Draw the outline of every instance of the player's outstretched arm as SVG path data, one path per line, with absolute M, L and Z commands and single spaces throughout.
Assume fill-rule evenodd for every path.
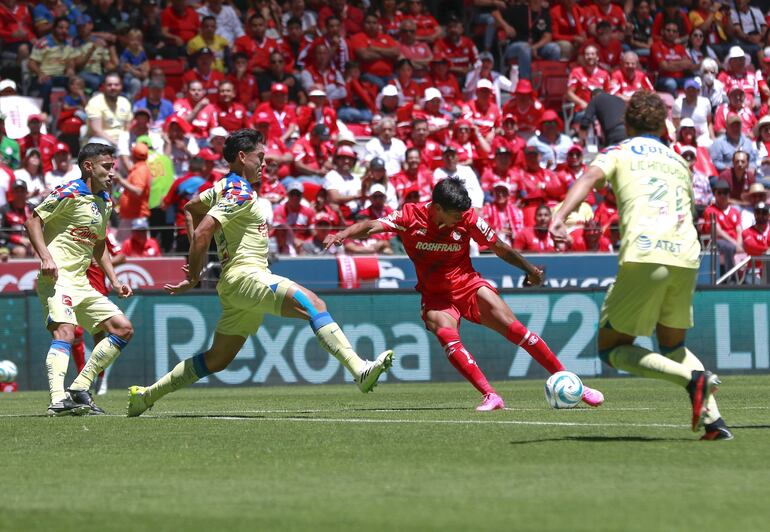
M 390 230 L 377 220 L 367 220 L 354 224 L 342 231 L 333 235 L 328 235 L 324 240 L 324 249 L 327 250 L 334 245 L 338 246 L 343 244 L 344 241 L 349 238 L 358 239 L 362 239 L 367 238 L 372 235 L 385 232 Z
M 30 241 L 35 251 L 41 260 L 41 273 L 45 276 L 51 276 L 55 281 L 58 277 L 58 269 L 45 244 L 43 232 L 43 222 L 39 215 L 34 210 L 32 215 L 25 223 L 25 227 L 29 236 Z
M 527 275 L 527 284 L 537 286 L 541 285 L 544 280 L 543 271 L 532 264 L 516 250 L 498 238 L 491 247 L 492 251 L 500 258 L 506 262 L 524 271 Z
M 112 259 L 106 249 L 105 240 L 98 240 L 95 245 L 93 255 L 97 263 L 104 272 L 112 285 L 113 289 L 121 298 L 126 298 L 132 296 L 133 292 L 131 287 L 119 281 L 114 271 Z
M 590 192 L 594 189 L 596 184 L 605 178 L 604 172 L 598 167 L 594 166 L 590 166 L 582 176 L 571 186 L 561 207 L 553 216 L 549 229 L 555 241 L 560 242 L 567 242 L 568 236 L 565 220 L 583 202 Z
M 188 238 L 190 241 L 190 245 L 192 245 L 192 238 L 197 227 L 205 215 L 208 211 L 209 207 L 202 203 L 199 196 L 197 195 L 184 206 L 185 222 Z

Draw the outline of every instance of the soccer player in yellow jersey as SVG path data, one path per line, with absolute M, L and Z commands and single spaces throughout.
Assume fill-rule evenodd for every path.
M 371 391 L 381 373 L 391 367 L 393 351 L 385 351 L 374 361 L 365 361 L 358 357 L 344 334 L 326 310 L 325 303 L 310 291 L 286 278 L 272 274 L 268 268 L 268 227 L 259 206 L 257 192 L 261 178 L 265 148 L 263 136 L 254 129 L 240 129 L 227 138 L 223 153 L 232 171 L 211 188 L 185 206 L 188 235 L 192 235 L 186 279 L 177 284 L 164 287 L 170 294 L 181 294 L 197 285 L 211 239 L 215 239 L 222 268 L 222 273 L 217 288 L 222 307 L 222 314 L 216 326 L 213 344 L 209 350 L 183 361 L 149 387 L 132 386 L 129 390 L 128 417 L 139 416 L 164 395 L 191 384 L 208 375 L 225 369 L 242 347 L 247 337 L 258 331 L 265 313 L 308 320 L 322 348 L 339 360 L 353 376 L 362 393 Z
M 630 138 L 601 152 L 569 191 L 561 209 L 553 217 L 551 231 L 555 239 L 564 241 L 567 235 L 565 220 L 593 188 L 599 188 L 609 182 L 617 199 L 622 238 L 617 279 L 608 292 L 601 311 L 598 344 L 601 360 L 613 367 L 646 377 L 666 380 L 685 388 L 691 399 L 693 432 L 705 423 L 704 440 L 732 439 L 732 434 L 721 417 L 713 395 L 719 383 L 717 376 L 705 370 L 700 360 L 685 347 L 686 330 L 692 327 L 692 301 L 700 258 L 700 246 L 693 220 L 693 192 L 688 164 L 659 139 L 665 131 L 666 108 L 660 97 L 651 92 L 639 91 L 629 101 L 625 116 L 626 127 Z M 635 337 L 649 335 L 656 330 L 661 354 L 633 345 Z
M 83 178 L 60 185 L 36 208 L 32 216 L 25 224 L 32 244 L 41 260 L 41 269 L 37 284 L 37 292 L 42 306 L 45 323 L 53 338 L 46 360 L 51 401 L 47 414 L 54 416 L 90 414 L 104 414 L 103 410 L 95 405 L 88 390 L 96 376 L 114 361 L 134 334 L 131 323 L 118 307 L 105 296 L 93 289 L 85 273 L 94 258 L 105 272 L 115 291 L 123 298 L 132 296 L 132 289 L 117 279 L 110 258 L 105 249 L 106 232 L 112 208 L 109 192 L 115 168 L 114 147 L 91 143 L 84 146 L 79 153 L 78 164 Z M 76 327 L 78 323 L 92 334 L 98 331 L 106 331 L 107 337 L 98 342 L 85 366 L 69 388 L 65 390 L 64 383 Z

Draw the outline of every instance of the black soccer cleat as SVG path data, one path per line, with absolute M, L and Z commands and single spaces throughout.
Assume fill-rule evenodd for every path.
M 705 434 L 700 439 L 705 441 L 724 440 L 731 440 L 735 438 L 722 418 L 717 419 L 719 420 L 705 426 Z
M 75 403 L 88 407 L 91 415 L 101 415 L 106 412 L 95 404 L 89 391 L 72 390 L 68 388 L 67 392 Z
M 47 415 L 55 417 L 66 416 L 73 416 L 86 415 L 90 413 L 90 407 L 77 403 L 68 397 L 50 405 L 47 410 Z

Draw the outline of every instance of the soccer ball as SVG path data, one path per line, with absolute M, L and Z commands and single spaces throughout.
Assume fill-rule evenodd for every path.
M 550 406 L 557 409 L 572 408 L 576 406 L 581 400 L 583 392 L 583 384 L 579 377 L 574 373 L 567 371 L 560 371 L 550 376 L 545 383 L 545 397 Z
M 13 362 L 9 360 L 5 360 L 0 363 L 0 383 L 5 382 L 14 382 L 17 376 L 18 372 L 17 366 Z

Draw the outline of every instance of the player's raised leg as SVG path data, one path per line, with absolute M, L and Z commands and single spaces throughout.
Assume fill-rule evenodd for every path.
M 111 365 L 131 339 L 134 333 L 132 325 L 126 316 L 121 313 L 106 319 L 100 324 L 100 328 L 107 332 L 107 336 L 100 340 L 95 346 L 88 360 L 83 368 L 67 391 L 73 400 L 78 403 L 89 407 L 92 414 L 104 414 L 104 410 L 95 404 L 89 390 L 99 374 Z M 105 298 L 105 303 L 110 302 Z
M 46 413 L 50 416 L 81 415 L 88 413 L 90 409 L 73 401 L 67 394 L 64 388 L 64 382 L 71 354 L 74 339 L 75 325 L 68 323 L 51 323 L 49 326 L 53 339 L 46 357 L 46 366 L 51 402 Z
M 479 411 L 490 411 L 504 408 L 504 402 L 488 381 L 471 354 L 463 345 L 459 336 L 458 321 L 447 312 L 439 310 L 426 310 L 424 317 L 426 328 L 435 334 L 446 354 L 449 361 L 457 371 L 477 389 L 483 396 L 482 403 L 475 409 Z
M 285 281 L 276 286 L 276 292 L 286 291 L 282 298 L 281 316 L 288 317 L 307 319 L 321 347 L 339 361 L 354 378 L 360 390 L 365 393 L 370 392 L 376 385 L 380 375 L 392 366 L 393 350 L 387 350 L 382 353 L 373 361 L 364 360 L 360 358 L 339 326 L 334 320 L 328 311 L 324 301 L 311 291 L 293 282 Z
M 551 374 L 565 369 L 561 362 L 550 349 L 544 340 L 534 333 L 528 330 L 515 316 L 511 310 L 499 296 L 496 292 L 487 287 L 482 286 L 476 293 L 476 298 L 481 324 L 499 333 L 514 344 L 522 348 L 544 368 Z M 600 391 L 584 386 L 583 401 L 590 406 L 600 406 L 604 400 L 604 396 Z

